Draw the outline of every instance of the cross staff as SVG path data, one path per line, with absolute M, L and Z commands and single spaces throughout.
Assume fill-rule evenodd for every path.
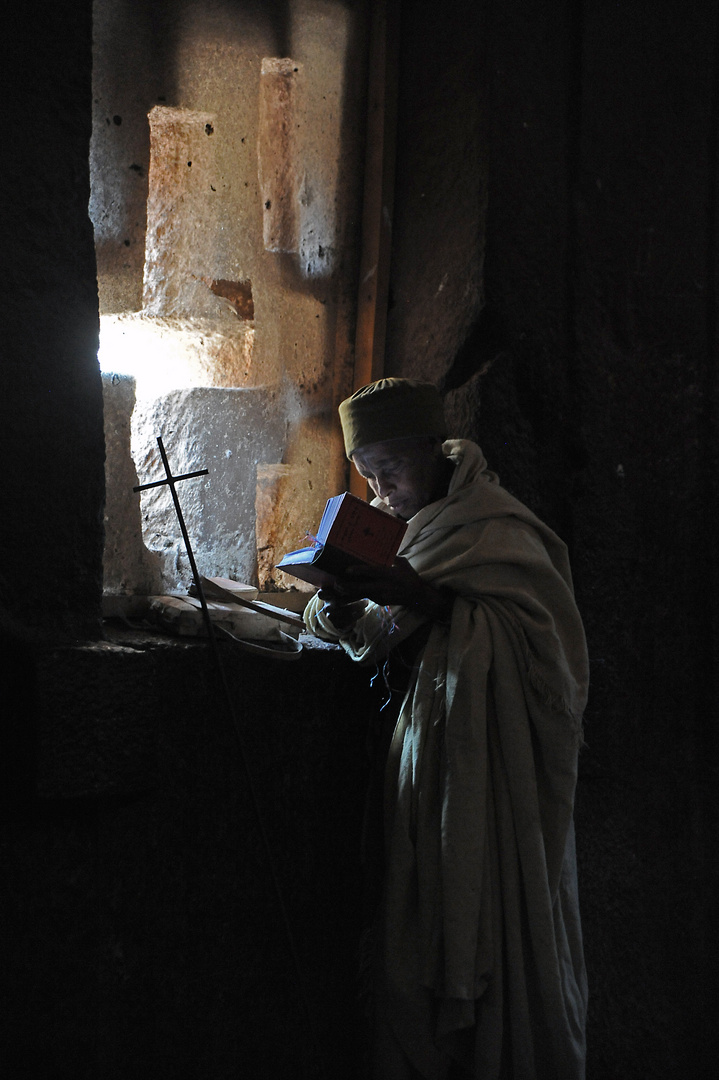
M 165 479 L 133 487 L 133 491 L 137 493 L 147 489 L 167 485 L 169 487 L 180 526 L 202 610 L 209 637 L 213 640 L 213 635 L 211 621 L 204 592 L 187 531 L 175 485 L 179 481 L 209 474 L 207 469 L 197 471 L 173 477 L 162 439 L 158 436 L 157 441 L 166 475 Z
M 208 474 L 207 469 L 177 476 L 172 475 L 162 438 L 158 436 L 157 441 L 166 475 L 165 479 L 134 487 L 132 491 L 137 492 L 150 488 L 167 485 L 170 490 L 185 544 L 211 647 L 219 673 L 229 713 L 238 742 L 241 758 L 258 828 L 265 852 L 297 980 L 297 988 L 309 1030 L 314 1038 L 316 1057 L 321 1077 L 326 1075 L 321 1045 L 318 1038 L 313 1016 L 306 996 L 303 974 L 273 856 L 256 792 L 233 699 L 226 677 L 206 600 L 201 578 L 197 568 L 175 487 L 176 482 L 195 477 Z
M 204 622 L 209 639 L 214 640 L 214 631 L 207 604 L 207 594 L 202 582 L 210 585 L 212 599 L 234 603 L 251 609 L 265 616 L 293 625 L 301 630 L 306 629 L 303 620 L 284 611 L 281 615 L 275 610 L 260 603 L 256 603 L 228 592 L 210 580 L 209 584 L 199 574 L 183 517 L 175 486 L 176 482 L 208 474 L 207 468 L 173 477 L 161 436 L 157 440 L 166 474 L 165 479 L 133 487 L 134 492 L 167 485 L 170 489 L 192 571 L 196 592 L 201 605 Z M 288 657 L 297 657 L 298 653 L 288 654 Z

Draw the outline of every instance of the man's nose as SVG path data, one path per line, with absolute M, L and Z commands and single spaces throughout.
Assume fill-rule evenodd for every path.
M 392 482 L 381 478 L 377 478 L 376 481 L 377 492 L 380 498 L 385 498 L 394 490 L 394 486 Z

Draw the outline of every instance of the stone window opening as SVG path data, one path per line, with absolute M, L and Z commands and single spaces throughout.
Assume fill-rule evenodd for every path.
M 362 105 L 351 74 L 353 13 L 328 4 L 324 25 L 296 19 L 306 5 L 297 1 L 292 45 L 303 59 L 272 56 L 276 37 L 258 15 L 238 26 L 236 5 L 215 5 L 208 25 L 203 0 L 185 0 L 177 5 L 177 24 L 157 66 L 152 55 L 157 42 L 149 22 L 137 23 L 138 4 L 96 0 L 90 215 L 95 228 L 101 325 L 99 360 L 103 376 L 106 447 L 105 614 L 133 613 L 148 595 L 185 591 L 191 574 L 167 488 L 136 495 L 132 487 L 162 477 L 156 436 L 161 435 L 175 474 L 208 467 L 210 475 L 181 485 L 180 497 L 200 572 L 249 582 L 267 590 L 301 590 L 302 585 L 274 571 L 274 562 L 314 527 L 326 499 L 346 484 L 346 468 L 335 420 L 336 401 L 351 389 L 352 369 L 352 225 L 359 217 L 362 140 L 347 134 L 362 128 L 348 119 Z M 124 53 L 120 40 L 133 41 Z

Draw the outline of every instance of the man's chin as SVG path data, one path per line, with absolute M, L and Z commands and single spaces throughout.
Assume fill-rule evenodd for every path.
M 403 520 L 408 521 L 418 511 L 406 503 L 402 503 L 395 506 L 390 506 L 390 508 L 395 515 Z

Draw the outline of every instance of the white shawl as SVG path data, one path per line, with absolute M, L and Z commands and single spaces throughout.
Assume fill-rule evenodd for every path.
M 412 517 L 400 552 L 426 580 L 456 592 L 450 626 L 434 625 L 401 709 L 388 760 L 386 778 L 387 875 L 383 927 L 384 1010 L 406 1055 L 427 1080 L 443 1080 L 451 1056 L 460 1059 L 480 1080 L 497 1080 L 510 1060 L 512 1080 L 579 1080 L 583 1077 L 586 986 L 578 908 L 572 819 L 577 757 L 588 679 L 585 639 L 573 592 L 565 544 L 525 507 L 500 487 L 475 443 L 451 439 L 442 448 L 456 467 L 447 496 Z M 305 612 L 306 625 L 319 636 L 337 639 L 353 659 L 364 662 L 380 655 L 419 624 L 416 615 L 393 608 L 396 631 L 388 634 L 390 619 L 372 603 L 350 633 L 339 636 L 313 599 Z

